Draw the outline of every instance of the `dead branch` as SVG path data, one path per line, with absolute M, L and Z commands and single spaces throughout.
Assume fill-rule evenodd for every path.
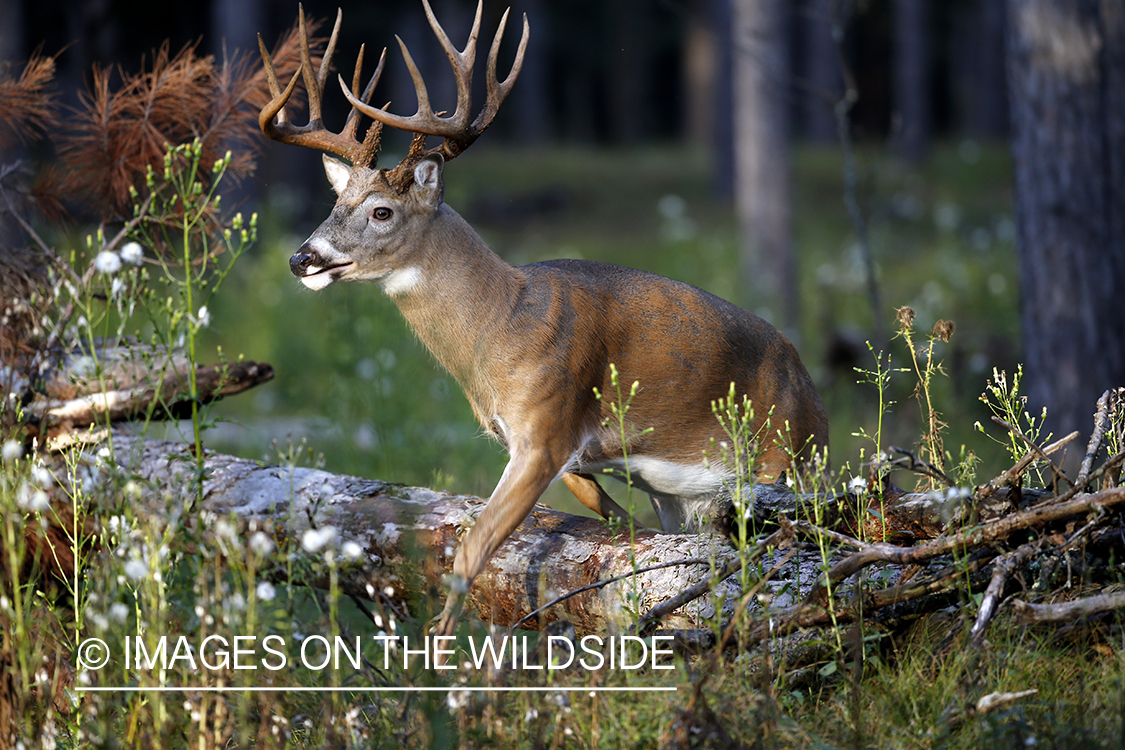
M 1057 466 L 1049 459 L 1045 451 L 1035 443 L 1017 427 L 994 415 L 991 420 L 1006 428 L 1028 446 L 1031 455 L 1047 464 L 1051 470 L 1056 482 L 1061 481 L 1066 482 L 1069 486 L 1070 482 Z M 1064 438 L 1067 443 L 1078 437 L 1078 432 L 1073 432 Z
M 537 628 L 564 619 L 580 634 L 661 628 L 677 635 L 680 645 L 716 644 L 713 616 L 718 615 L 729 637 L 737 627 L 739 649 L 767 648 L 779 653 L 816 652 L 817 628 L 844 626 L 858 619 L 887 626 L 901 616 L 943 605 L 953 591 L 985 591 L 970 643 L 980 644 L 1001 603 L 1005 586 L 1029 561 L 1119 534 L 1114 509 L 1125 502 L 1125 487 L 1085 494 L 1077 483 L 1053 498 L 1020 489 L 1017 471 L 1008 472 L 1015 485 L 1005 489 L 995 480 L 971 494 L 965 490 L 906 494 L 889 484 L 869 498 L 793 492 L 782 484 L 754 486 L 755 522 L 776 525 L 740 556 L 721 536 L 673 535 L 640 529 L 632 547 L 620 526 L 537 507 L 494 558 L 473 589 L 470 601 L 485 621 Z M 405 616 L 425 617 L 429 593 L 441 590 L 458 541 L 484 507 L 484 500 L 300 468 L 267 466 L 229 456 L 207 454 L 201 473 L 186 446 L 116 437 L 113 444 L 126 475 L 150 489 L 143 499 L 151 514 L 171 518 L 198 498 L 204 524 L 221 515 L 272 530 L 281 554 L 306 558 L 307 565 L 277 567 L 271 574 L 281 579 L 287 570 L 314 570 L 295 583 L 326 585 L 323 552 L 305 551 L 300 543 L 311 529 L 334 528 L 336 562 L 349 541 L 362 552 L 344 563 L 338 579 L 343 593 L 358 600 L 375 599 Z M 110 394 L 143 391 L 149 358 L 106 368 L 96 379 L 62 378 L 45 390 L 61 403 L 98 405 L 113 415 Z M 231 368 L 200 374 L 201 391 L 221 393 Z M 1125 462 L 1124 451 L 1085 475 L 1086 486 Z M 913 547 L 889 542 L 888 529 L 919 529 L 910 539 L 926 539 Z M 1125 606 L 1125 595 L 1086 600 L 1090 612 Z M 747 563 L 756 565 L 750 590 L 741 591 L 734 575 Z M 881 528 L 874 532 L 856 521 L 876 514 Z M 968 526 L 948 528 L 950 520 L 988 516 Z M 1036 605 L 1012 603 L 1026 617 L 1038 617 Z M 1027 455 L 1047 455 L 1073 438 L 1068 438 Z M 1082 616 L 1069 610 L 1051 611 L 1051 620 Z M 108 394 L 88 392 L 106 382 L 116 388 Z M 887 580 L 883 588 L 872 590 L 866 581 Z M 178 376 L 161 373 L 161 389 Z M 883 572 L 855 576 L 877 564 Z M 201 492 L 192 477 L 205 477 Z M 747 625 L 738 614 L 751 612 Z
M 792 531 L 784 527 L 758 542 L 743 557 L 731 561 L 712 577 L 704 580 L 687 589 L 674 594 L 649 609 L 633 626 L 634 631 L 644 634 L 651 631 L 657 624 L 682 607 L 708 593 L 718 585 L 728 580 L 745 565 L 760 558 L 771 549 L 784 547 L 792 537 Z
M 25 425 L 29 438 L 42 437 L 52 449 L 57 449 L 76 442 L 94 442 L 104 439 L 106 423 L 155 419 L 178 419 L 190 413 L 190 362 L 182 350 L 166 351 L 127 342 L 119 345 L 100 346 L 93 355 L 76 352 L 62 357 L 55 366 L 44 373 L 26 410 Z M 196 390 L 201 403 L 215 401 L 271 380 L 274 375 L 271 365 L 248 361 L 239 361 L 225 364 L 195 367 Z
M 1071 601 L 1052 604 L 1036 604 L 1017 599 L 1010 600 L 1017 621 L 1024 624 L 1058 622 L 1068 622 L 1084 617 L 1125 608 L 1125 592 L 1118 591 L 1105 594 L 1100 594 Z
M 898 565 L 920 563 L 945 554 L 973 549 L 987 543 L 999 541 L 1008 538 L 1013 532 L 1058 521 L 1084 513 L 1114 506 L 1125 502 L 1125 488 L 1113 488 L 1059 502 L 1045 502 L 1028 510 L 1019 512 L 913 547 L 901 547 L 884 543 L 876 543 L 847 557 L 832 567 L 809 596 L 812 601 L 823 598 L 825 584 L 843 580 L 867 566 L 877 562 L 893 563 Z
M 1109 422 L 1109 415 L 1112 390 L 1106 390 L 1098 400 L 1093 430 L 1075 482 L 1076 486 L 1085 486 L 1089 474 L 1097 454 L 1100 450 L 1102 440 Z
M 978 500 L 983 500 L 1000 491 L 1004 488 L 1018 486 L 1024 474 L 1034 461 L 1039 459 L 1040 452 L 1043 456 L 1049 456 L 1075 439 L 1080 435 L 1076 430 L 1063 438 L 1049 445 L 1035 451 L 1030 451 L 1026 454 L 1013 466 L 997 477 L 978 488 L 975 494 Z
M 990 623 L 997 610 L 1005 586 L 1011 575 L 1044 547 L 1045 539 L 1041 538 L 1022 545 L 1014 551 L 1004 556 L 993 565 L 992 576 L 981 603 L 979 613 L 970 633 L 970 644 L 975 648 L 980 646 Z

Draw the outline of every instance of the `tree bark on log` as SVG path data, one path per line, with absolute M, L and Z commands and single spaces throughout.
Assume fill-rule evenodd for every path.
M 324 561 L 324 550 L 311 555 L 302 549 L 301 541 L 309 530 L 333 527 L 337 562 L 346 543 L 354 542 L 363 553 L 355 561 L 341 562 L 339 583 L 343 592 L 363 599 L 383 599 L 402 611 L 412 611 L 427 592 L 444 592 L 443 577 L 450 572 L 457 541 L 473 524 L 485 504 L 485 499 L 296 467 L 271 466 L 227 455 L 207 454 L 201 499 L 205 520 L 232 515 L 244 523 L 270 529 L 282 550 Z M 615 632 L 628 627 L 653 606 L 703 582 L 737 558 L 737 553 L 721 535 L 677 535 L 637 527 L 631 543 L 629 528 L 538 506 L 497 552 L 471 591 L 471 607 L 487 622 L 507 627 L 558 596 L 649 566 L 668 565 L 566 598 L 524 626 L 533 630 L 560 618 L 571 622 L 579 634 Z M 165 515 L 196 500 L 191 478 L 196 466 L 187 445 L 116 437 L 114 449 L 126 475 L 142 480 L 150 488 L 145 497 L 149 512 Z M 833 551 L 827 560 L 811 544 L 772 574 L 759 599 L 773 607 L 794 607 L 814 588 L 826 564 L 837 563 L 841 555 Z M 964 500 L 960 495 L 902 494 L 881 509 L 892 526 L 935 530 L 940 520 L 956 516 Z M 726 621 L 742 594 L 734 575 L 662 619 L 663 626 L 675 630 L 699 629 L 720 605 Z M 780 485 L 758 485 L 754 494 L 755 515 L 762 519 L 809 516 L 813 496 L 796 496 Z M 762 557 L 763 570 L 769 570 L 784 554 L 776 550 Z M 895 521 L 899 507 L 905 520 Z
M 191 363 L 182 348 L 165 350 L 125 341 L 119 343 L 99 346 L 93 356 L 80 351 L 63 356 L 39 377 L 33 388 L 27 383 L 28 401 L 24 425 L 28 438 L 42 438 L 53 450 L 78 442 L 98 442 L 106 437 L 106 423 L 152 419 L 178 419 L 191 414 Z M 238 361 L 216 365 L 196 365 L 194 375 L 196 392 L 201 403 L 215 401 L 271 380 L 275 376 L 270 364 L 247 361 Z
M 341 562 L 340 585 L 343 593 L 366 599 L 385 598 L 401 610 L 413 610 L 421 594 L 441 587 L 443 576 L 451 571 L 457 539 L 471 527 L 486 502 L 479 498 L 341 475 L 310 468 L 269 466 L 228 455 L 208 454 L 201 509 L 271 529 L 282 551 L 304 554 L 300 541 L 309 529 L 334 528 L 337 551 L 348 541 L 358 544 L 363 554 L 353 562 Z M 532 630 L 558 618 L 569 620 L 580 634 L 614 632 L 627 627 L 641 611 L 682 589 L 709 577 L 713 564 L 720 568 L 736 554 L 720 536 L 664 534 L 638 527 L 632 546 L 628 528 L 612 528 L 601 520 L 571 515 L 539 505 L 491 560 L 485 573 L 474 583 L 470 603 L 486 622 L 507 626 L 558 595 L 618 575 L 655 563 L 688 560 L 696 561 L 643 574 L 572 597 L 525 626 Z M 154 441 L 129 441 L 118 438 L 114 448 L 127 473 L 146 481 L 152 490 L 145 497 L 151 512 L 158 513 L 192 502 L 191 475 L 195 468 L 186 445 Z M 697 628 L 714 612 L 710 599 L 699 599 L 664 620 L 671 628 Z M 736 583 L 728 580 L 715 588 L 728 602 L 738 599 Z

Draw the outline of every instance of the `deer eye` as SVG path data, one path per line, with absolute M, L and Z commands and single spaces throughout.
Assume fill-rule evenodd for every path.
M 393 216 L 393 212 L 391 209 L 384 207 L 378 207 L 373 210 L 372 217 L 375 219 L 381 221 L 387 221 Z

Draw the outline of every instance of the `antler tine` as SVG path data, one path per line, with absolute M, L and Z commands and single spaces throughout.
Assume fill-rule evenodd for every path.
M 458 51 L 437 19 L 428 1 L 422 0 L 427 19 L 449 60 L 455 76 L 457 92 L 457 102 L 455 113 L 447 120 L 456 127 L 461 128 L 468 124 L 470 116 L 472 79 L 476 56 L 476 47 L 481 22 L 483 0 L 478 0 L 474 21 L 464 50 Z
M 360 95 L 359 90 L 362 67 L 364 57 L 365 45 L 361 45 L 353 75 L 353 79 L 350 93 L 358 97 L 361 102 L 368 104 L 383 71 L 385 63 L 386 49 L 384 48 L 380 56 L 376 69 Z M 342 135 L 354 138 L 358 127 L 360 111 L 353 107 L 348 115 Z M 382 124 L 376 121 L 373 125 L 381 128 Z
M 432 115 L 432 109 L 429 101 L 427 88 L 423 78 L 403 40 L 396 34 L 395 36 L 415 87 L 416 96 L 418 103 L 417 113 L 412 118 L 399 118 L 403 120 L 421 120 Z
M 281 90 L 272 61 L 259 34 L 259 43 L 272 99 L 259 113 L 259 124 L 264 134 L 272 139 L 285 143 L 318 149 L 350 161 L 355 166 L 370 166 L 374 164 L 379 141 L 378 129 L 369 133 L 362 144 L 356 138 L 359 113 L 353 110 L 340 133 L 331 132 L 324 127 L 322 113 L 322 97 L 342 23 L 342 12 L 338 11 L 334 27 L 318 69 L 314 70 L 305 15 L 301 6 L 298 16 L 301 57 L 300 70 L 295 74 L 285 90 Z M 284 108 L 295 89 L 298 79 L 303 80 L 308 98 L 309 120 L 307 125 L 297 126 L 288 121 Z M 377 68 L 361 97 L 361 101 L 366 104 L 383 70 L 385 50 Z M 354 96 L 345 90 L 350 100 L 360 95 L 358 91 L 363 57 L 361 49 L 355 72 L 353 87 L 356 91 Z
M 337 15 L 331 35 L 322 58 L 316 81 L 318 97 L 322 97 L 325 85 L 329 74 L 330 62 L 334 54 L 337 41 L 342 22 L 342 9 L 337 8 Z M 303 24 L 303 9 L 301 15 Z
M 523 17 L 523 29 L 516 55 L 509 73 L 503 82 L 499 82 L 496 75 L 497 60 L 500 44 L 506 25 L 510 8 L 506 9 L 501 19 L 490 50 L 487 66 L 487 97 L 485 106 L 473 123 L 473 129 L 480 133 L 490 125 L 502 103 L 506 98 L 522 70 L 525 52 L 529 38 L 529 27 L 526 12 Z
M 295 88 L 299 75 L 294 76 L 284 91 L 281 90 L 274 66 L 260 33 L 258 37 L 260 52 L 262 56 L 272 100 L 264 106 L 259 115 L 259 124 L 264 134 L 272 138 L 279 138 L 280 134 L 272 119 L 277 116 L 277 126 L 289 126 L 288 119 L 285 110 L 285 106 Z
M 308 99 L 309 119 L 310 125 L 322 122 L 321 103 L 321 91 L 317 86 L 317 77 L 312 65 L 309 43 L 303 6 L 299 4 L 299 22 L 301 53 L 301 65 L 300 69 L 304 82 Z M 329 43 L 329 48 L 333 47 L 335 42 L 335 32 Z M 326 62 L 322 57 L 322 68 Z
M 430 24 L 453 68 L 456 79 L 458 94 L 457 108 L 451 116 L 445 118 L 432 110 L 424 80 L 405 44 L 397 37 L 405 62 L 413 80 L 418 100 L 418 111 L 410 117 L 394 114 L 372 107 L 349 92 L 341 77 L 341 88 L 354 108 L 379 123 L 414 134 L 443 137 L 445 141 L 439 146 L 424 153 L 442 152 L 446 159 L 452 159 L 472 144 L 493 120 L 500 105 L 509 92 L 520 72 L 529 35 L 529 27 L 526 14 L 524 18 L 523 34 L 512 70 L 503 82 L 498 82 L 495 76 L 496 58 L 508 15 L 506 11 L 495 35 L 489 58 L 488 97 L 483 111 L 471 122 L 471 84 L 483 4 L 479 2 L 467 45 L 463 51 L 457 50 L 436 18 L 428 1 L 422 0 Z M 416 155 L 423 153 L 416 137 L 410 153 Z

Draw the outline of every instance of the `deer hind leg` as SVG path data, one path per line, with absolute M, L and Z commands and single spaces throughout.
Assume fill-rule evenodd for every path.
M 538 447 L 512 451 L 512 456 L 488 503 L 458 549 L 454 561 L 450 592 L 434 632 L 438 636 L 449 636 L 453 634 L 463 601 L 476 577 L 481 573 L 494 553 L 527 516 L 544 491 L 556 479 L 567 460 L 569 453 Z
M 609 496 L 592 475 L 579 473 L 566 473 L 562 477 L 565 484 L 580 502 L 587 508 L 597 513 L 605 519 L 617 518 L 624 522 L 628 522 L 629 514 Z

